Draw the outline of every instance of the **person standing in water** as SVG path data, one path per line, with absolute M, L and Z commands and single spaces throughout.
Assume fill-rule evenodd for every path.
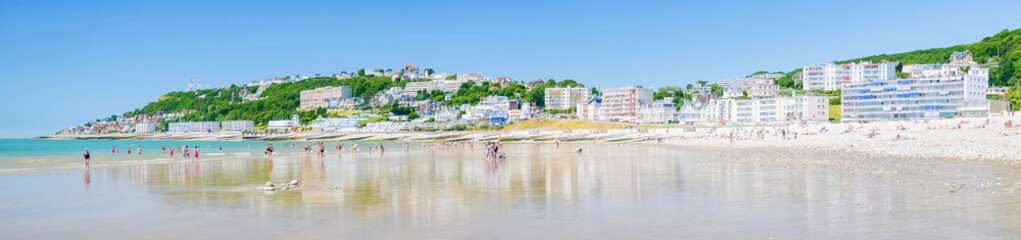
M 83 153 L 83 157 L 86 168 L 89 168 L 90 166 L 90 154 L 87 148 L 85 148 Z
M 194 149 L 194 157 L 197 158 L 199 157 L 199 146 L 195 146 Z
M 137 155 L 139 155 L 139 157 L 142 153 L 141 147 L 139 145 L 137 148 Z

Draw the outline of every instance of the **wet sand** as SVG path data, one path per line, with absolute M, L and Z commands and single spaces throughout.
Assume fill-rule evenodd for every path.
M 814 153 L 748 149 L 727 151 L 689 147 L 605 143 L 585 144 L 506 144 L 507 160 L 487 160 L 482 147 L 420 147 L 417 143 L 410 150 L 390 148 L 383 154 L 363 150 L 356 153 L 329 150 L 323 159 L 286 148 L 269 160 L 262 156 L 212 158 L 199 161 L 101 167 L 85 170 L 45 171 L 0 175 L 0 222 L 0 230 L 6 239 L 39 239 L 182 238 L 205 239 L 244 238 L 352 238 L 414 239 L 487 238 L 513 239 L 582 238 L 586 239 L 771 238 L 931 238 L 946 239 L 1007 238 L 1021 236 L 1021 168 L 1015 165 L 916 159 L 884 158 L 845 153 Z M 297 189 L 267 193 L 255 189 L 269 180 L 279 185 L 296 178 L 301 184 Z

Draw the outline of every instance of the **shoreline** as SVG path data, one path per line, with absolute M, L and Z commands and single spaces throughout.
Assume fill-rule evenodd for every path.
M 191 141 L 357 141 L 384 142 L 498 141 L 510 143 L 548 143 L 557 141 L 567 143 L 622 143 L 659 144 L 727 150 L 738 149 L 776 149 L 813 152 L 817 151 L 850 152 L 875 156 L 882 156 L 990 162 L 1021 163 L 1021 116 L 999 116 L 984 118 L 945 119 L 921 121 L 900 121 L 858 124 L 854 123 L 828 123 L 780 126 L 741 126 L 706 128 L 614 129 L 534 130 L 512 131 L 395 132 L 309 132 L 287 133 L 126 133 L 95 135 L 60 135 L 43 137 L 38 139 L 166 140 Z

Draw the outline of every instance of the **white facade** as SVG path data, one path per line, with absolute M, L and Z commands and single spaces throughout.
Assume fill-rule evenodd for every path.
M 583 87 L 555 87 L 553 88 L 545 88 L 545 110 L 567 110 L 575 106 L 579 103 L 586 103 L 590 97 L 591 90 Z
M 215 132 L 219 132 L 220 126 L 218 122 L 213 122 L 209 121 L 207 122 L 177 122 L 169 123 L 168 128 L 168 132 L 175 133 L 192 133 Z
M 300 105 L 298 110 L 313 110 L 320 107 L 325 108 L 327 107 L 327 100 L 334 99 L 338 99 L 342 100 L 352 97 L 352 88 L 347 86 L 341 86 L 337 87 L 322 87 L 310 90 L 300 91 Z
M 828 121 L 829 110 L 828 105 L 829 97 L 825 96 L 805 95 L 800 96 L 752 99 L 741 100 L 737 99 L 721 99 L 710 96 L 687 102 L 683 105 L 678 113 L 678 120 L 684 125 L 761 125 L 784 124 L 795 122 L 823 122 Z
M 236 121 L 223 121 L 221 124 L 221 131 L 228 132 L 250 132 L 254 130 L 254 122 L 247 120 L 238 120 Z
M 576 114 L 580 120 L 597 121 L 604 121 L 602 114 L 602 98 L 595 98 L 590 100 L 586 103 L 578 103 L 576 108 L 577 112 Z
M 463 83 L 468 81 L 452 80 L 431 80 L 433 81 L 415 82 L 411 82 L 407 83 L 403 89 L 402 95 L 403 94 L 414 96 L 421 90 L 425 90 L 430 92 L 433 90 L 440 90 L 446 92 L 453 92 L 458 90 Z
M 134 128 L 136 133 L 151 133 L 156 131 L 156 125 L 152 123 L 137 123 L 139 124 L 135 124 Z
M 270 129 L 286 129 L 298 127 L 300 126 L 300 121 L 298 116 L 296 115 L 292 115 L 292 118 L 288 120 L 272 120 L 268 121 L 268 126 L 266 126 Z
M 608 89 L 603 93 L 602 108 L 603 112 L 601 117 L 608 121 L 619 122 L 634 122 L 638 120 L 640 107 L 644 104 L 653 102 L 654 89 L 638 86 L 629 86 L 620 88 Z
M 988 69 L 974 67 L 967 73 L 955 71 L 942 76 L 928 76 L 912 77 L 908 79 L 895 79 L 854 84 L 848 84 L 842 95 L 842 121 L 847 122 L 864 122 L 913 119 L 929 119 L 950 116 L 988 116 L 988 102 L 985 97 L 988 86 Z M 974 106 L 987 106 L 983 108 Z
M 671 97 L 666 99 L 652 102 L 647 104 L 643 104 L 639 111 L 640 111 L 640 117 L 637 122 L 642 123 L 667 123 L 676 119 L 677 111 L 676 104 L 672 102 Z
M 885 62 L 878 63 L 864 62 L 859 63 L 838 64 L 830 63 L 822 65 L 808 66 L 803 68 L 804 79 L 803 90 L 835 90 L 842 89 L 843 84 L 850 84 L 871 81 L 877 81 L 894 79 L 896 71 L 894 64 Z

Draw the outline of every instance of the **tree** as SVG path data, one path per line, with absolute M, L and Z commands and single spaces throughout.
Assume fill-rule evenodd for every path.
M 722 97 L 723 96 L 724 88 L 718 85 L 714 84 L 712 85 L 711 86 L 711 91 L 714 95 Z
M 705 86 L 708 82 L 704 80 L 700 80 L 696 82 L 699 84 Z
M 365 69 L 363 68 L 359 70 L 358 70 L 357 74 L 359 75 L 357 76 L 365 76 Z
M 426 68 L 425 70 L 424 68 L 424 72 L 428 75 L 432 75 L 436 72 L 434 70 L 430 68 Z
M 594 96 L 599 96 L 600 94 L 599 90 L 595 87 L 592 87 L 591 90 L 591 95 Z
M 446 80 L 454 80 L 458 77 L 457 76 L 455 73 L 454 75 L 450 75 L 446 77 Z

